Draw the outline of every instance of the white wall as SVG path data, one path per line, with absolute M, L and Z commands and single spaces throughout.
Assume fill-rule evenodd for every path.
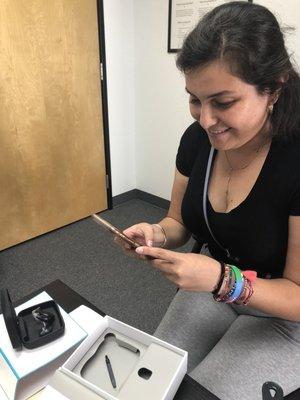
M 173 177 L 175 157 L 179 139 L 186 126 L 190 124 L 191 120 L 188 110 L 183 80 L 175 66 L 175 55 L 167 53 L 167 35 L 168 1 L 163 0 L 104 0 L 104 17 L 106 44 L 107 81 L 108 95 L 109 123 L 112 176 L 112 188 L 113 196 L 120 194 L 135 188 L 169 199 Z
M 137 187 L 147 192 L 164 198 L 169 199 L 175 168 L 175 158 L 179 141 L 183 131 L 192 121 L 188 108 L 188 98 L 184 89 L 185 85 L 183 77 L 176 68 L 174 54 L 167 53 L 168 23 L 168 1 L 154 0 L 150 1 L 142 0 L 135 0 L 134 6 L 135 26 L 135 46 L 136 56 L 135 60 L 136 80 L 136 131 Z
M 104 0 L 105 6 L 106 45 L 107 57 L 109 114 L 113 191 L 114 195 L 136 188 L 169 200 L 172 185 L 177 147 L 182 133 L 192 120 L 189 114 L 187 96 L 184 92 L 184 79 L 176 69 L 174 54 L 167 53 L 168 0 Z M 298 29 L 293 35 L 286 37 L 289 51 L 295 51 L 296 62 L 300 65 L 300 0 L 253 0 L 266 6 L 278 16 L 282 23 L 294 26 Z
M 135 113 L 135 90 L 134 67 L 135 54 L 134 43 L 134 25 L 133 4 L 133 0 L 104 0 L 104 18 L 106 45 L 107 82 L 108 98 L 109 120 L 110 146 L 112 178 L 112 191 L 114 196 L 136 188 Z

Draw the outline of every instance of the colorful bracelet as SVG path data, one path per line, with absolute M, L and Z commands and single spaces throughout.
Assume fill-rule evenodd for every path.
M 242 271 L 244 278 L 245 283 L 244 284 L 244 289 L 241 295 L 235 302 L 235 304 L 240 305 L 248 305 L 251 297 L 253 294 L 254 290 L 252 284 L 256 279 L 257 277 L 257 272 L 255 271 L 245 270 L 247 271 Z
M 235 275 L 235 279 L 236 283 L 235 284 L 235 288 L 232 294 L 230 295 L 228 300 L 226 301 L 229 303 L 231 303 L 238 299 L 241 294 L 242 294 L 244 286 L 244 279 L 242 273 L 240 269 L 233 265 L 230 265 Z
M 248 304 L 253 293 L 253 289 L 251 281 L 250 281 L 246 278 L 244 278 L 245 280 L 244 290 L 240 297 L 234 302 L 234 304 L 239 305 L 246 305 Z
M 252 284 L 256 278 L 257 274 L 256 271 L 242 271 L 234 265 L 230 265 L 224 264 L 224 271 L 225 272 L 221 273 L 221 277 L 216 288 L 212 291 L 214 300 L 219 302 L 232 303 L 239 305 L 247 305 L 249 302 L 254 290 Z

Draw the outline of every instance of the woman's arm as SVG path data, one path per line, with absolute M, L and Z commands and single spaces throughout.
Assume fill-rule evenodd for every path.
M 189 178 L 181 174 L 176 168 L 175 175 L 172 189 L 171 200 L 169 210 L 166 217 L 158 223 L 163 227 L 166 234 L 167 241 L 164 247 L 170 249 L 176 248 L 181 246 L 186 243 L 189 239 L 191 235 L 189 231 L 184 227 L 181 215 L 181 208 L 183 197 L 185 193 Z
M 279 279 L 257 279 L 253 284 L 254 292 L 250 300 L 249 305 L 259 310 L 283 319 L 300 322 L 300 217 L 290 217 L 289 224 L 289 233 L 288 248 L 283 278 Z M 139 254 L 153 257 L 152 265 L 161 270 L 165 276 L 183 290 L 211 292 L 216 286 L 220 278 L 221 271 L 219 262 L 212 258 L 199 254 L 194 254 L 190 253 L 186 254 L 163 249 L 147 247 L 141 247 L 135 250 Z
M 258 279 L 253 283 L 254 293 L 250 300 L 249 305 L 266 313 L 268 313 L 284 319 L 300 322 L 300 217 L 291 216 L 289 219 L 289 232 L 288 247 L 285 267 L 283 277 L 282 279 L 274 279 L 270 280 L 266 279 Z

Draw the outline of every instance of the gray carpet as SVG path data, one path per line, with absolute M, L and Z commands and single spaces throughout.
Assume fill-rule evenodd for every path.
M 88 218 L 0 252 L 0 288 L 8 288 L 13 300 L 17 300 L 35 290 L 56 279 L 60 279 L 109 315 L 151 334 L 155 330 L 174 295 L 176 291 L 175 286 L 164 278 L 159 271 L 155 270 L 148 264 L 128 257 L 113 243 L 111 235 L 95 223 L 91 218 Z M 138 222 L 145 221 L 152 223 L 158 222 L 167 211 L 140 200 L 132 200 L 100 214 L 113 224 L 122 229 Z M 179 250 L 184 251 L 191 248 L 193 244 L 189 243 Z

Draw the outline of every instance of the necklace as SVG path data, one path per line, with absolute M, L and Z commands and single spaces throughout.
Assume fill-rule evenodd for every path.
M 226 159 L 228 165 L 230 170 L 229 173 L 227 180 L 226 193 L 225 191 L 226 201 L 226 210 L 228 210 L 229 202 L 229 186 L 231 181 L 232 175 L 233 172 L 243 170 L 247 168 L 257 159 L 257 155 L 266 144 L 268 142 L 265 142 L 261 144 L 255 152 L 255 154 L 253 158 L 245 165 L 241 167 L 237 168 L 233 168 L 233 167 L 228 157 L 227 151 L 226 150 L 224 151 Z

